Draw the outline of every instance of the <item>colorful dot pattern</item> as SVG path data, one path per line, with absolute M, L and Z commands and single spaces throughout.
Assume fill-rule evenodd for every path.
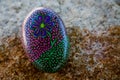
M 66 32 L 64 26 L 64 25 L 61 19 L 55 12 L 50 9 L 44 8 L 40 9 L 38 9 L 32 12 L 32 13 L 27 19 L 23 27 L 23 30 L 26 32 L 22 35 L 25 37 L 26 44 L 25 47 L 27 54 L 27 55 L 34 65 L 39 69 L 46 72 L 55 72 L 61 68 L 63 66 L 67 59 L 68 55 L 68 51 L 69 43 Z

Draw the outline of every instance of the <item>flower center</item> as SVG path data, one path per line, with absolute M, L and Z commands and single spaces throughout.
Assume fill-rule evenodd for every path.
M 44 28 L 45 26 L 44 22 L 43 24 L 42 22 L 40 25 L 40 28 Z

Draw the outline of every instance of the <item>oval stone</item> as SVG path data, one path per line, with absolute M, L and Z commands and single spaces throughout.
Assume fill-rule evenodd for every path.
M 46 8 L 45 8 L 39 7 L 41 8 L 37 8 L 30 12 L 24 21 L 22 28 L 22 32 L 23 42 L 24 48 L 29 59 L 37 68 L 45 72 L 55 72 L 59 70 L 63 67 L 67 60 L 68 56 L 69 43 L 65 28 L 65 27 L 62 20 L 61 19 L 53 10 Z

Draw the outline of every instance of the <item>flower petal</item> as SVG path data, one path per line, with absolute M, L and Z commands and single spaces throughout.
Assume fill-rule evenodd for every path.
M 38 20 L 35 20 L 34 23 L 34 25 L 39 25 L 39 24 Z
M 38 19 L 41 23 L 42 20 L 42 16 L 39 16 Z
M 47 23 L 50 21 L 50 16 L 45 16 L 44 22 Z
M 35 20 L 34 22 L 30 21 L 29 24 L 30 29 L 35 30 L 37 27 L 38 29 L 38 25 L 39 26 L 37 22 Z
M 34 32 L 34 36 L 36 37 L 40 36 L 40 29 L 38 28 L 36 28 Z
M 46 31 L 43 27 L 43 29 L 40 29 L 40 34 L 43 39 L 46 35 Z
M 44 28 L 48 31 L 51 31 L 52 27 L 51 29 L 51 26 L 47 26 Z
M 46 24 L 49 26 L 53 27 L 54 25 L 52 24 L 55 24 L 51 21 L 50 21 Z

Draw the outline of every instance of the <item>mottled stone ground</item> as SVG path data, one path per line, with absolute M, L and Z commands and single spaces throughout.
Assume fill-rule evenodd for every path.
M 25 53 L 21 44 L 20 38 L 15 35 L 11 37 L 7 37 L 2 40 L 4 42 L 6 42 L 4 44 L 0 46 L 0 79 L 5 80 L 11 80 L 9 79 L 16 80 L 60 80 L 101 80 L 99 79 L 108 80 L 119 80 L 120 78 L 120 26 L 115 26 L 117 27 L 111 27 L 105 30 L 99 29 L 99 32 L 96 32 L 96 30 L 91 31 L 86 29 L 82 30 L 81 30 L 78 28 L 72 28 L 68 27 L 67 29 L 70 40 L 70 45 L 71 45 L 70 49 L 70 53 L 68 61 L 64 68 L 61 70 L 59 72 L 50 74 L 51 73 L 46 73 L 39 71 L 36 69 L 34 67 L 28 60 L 28 59 L 25 55 Z

